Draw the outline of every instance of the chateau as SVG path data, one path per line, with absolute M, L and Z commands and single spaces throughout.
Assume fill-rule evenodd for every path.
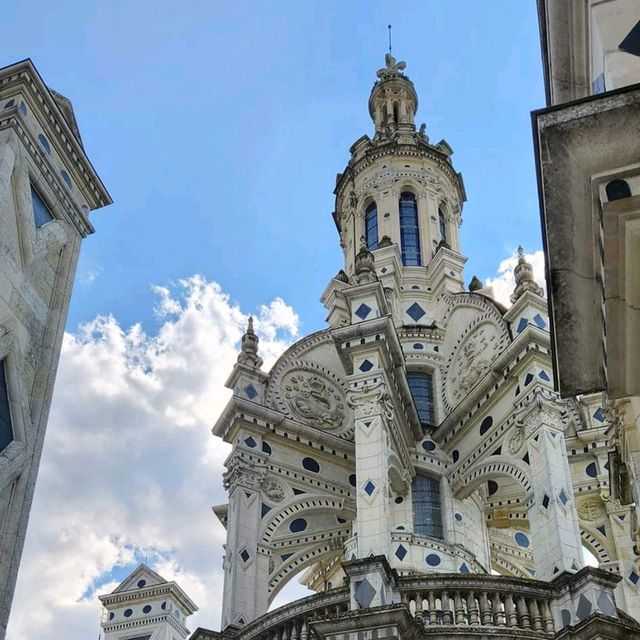
M 401 62 L 387 54 L 368 101 L 374 135 L 360 137 L 351 148 L 351 159 L 336 181 L 334 219 L 345 262 L 322 293 L 329 326 L 294 343 L 268 372 L 263 370 L 258 337 L 250 321 L 227 385 L 234 393 L 212 431 L 232 446 L 223 480 L 230 500 L 213 510 L 226 532 L 221 632 L 198 628 L 191 640 L 374 640 L 378 638 L 513 638 L 640 639 L 640 577 L 634 545 L 635 510 L 610 492 L 609 425 L 602 392 L 561 399 L 554 387 L 547 303 L 521 250 L 509 310 L 500 305 L 475 276 L 466 289 L 459 234 L 465 197 L 464 182 L 452 163 L 453 148 L 445 141 L 431 142 L 424 126 L 416 127 L 418 95 Z M 101 597 L 108 615 L 103 624 L 104 640 L 149 640 L 187 637 L 179 625 L 189 607 L 146 592 L 150 588 L 174 589 L 171 583 L 133 579 L 149 570 L 143 565 L 111 595 Z M 294 575 L 316 594 L 269 612 L 274 597 Z M 597 559 L 598 568 L 585 566 L 584 547 Z
M 548 107 L 532 114 L 547 269 L 549 304 L 520 248 L 510 308 L 503 307 L 477 277 L 465 277 L 460 232 L 466 193 L 448 141 L 431 141 L 425 126 L 415 124 L 420 99 L 403 63 L 388 53 L 367 101 L 373 132 L 354 141 L 346 168 L 336 178 L 333 220 L 345 260 L 320 297 L 327 311 L 327 327 L 290 345 L 269 371 L 263 369 L 258 335 L 250 320 L 227 385 L 234 392 L 212 433 L 232 446 L 223 480 L 229 501 L 213 509 L 226 534 L 221 631 L 198 628 L 190 640 L 329 640 L 512 639 L 615 640 L 640 639 L 640 575 L 637 522 L 640 383 L 638 344 L 640 172 L 640 6 L 636 0 L 538 0 Z M 0 240 L 0 495 L 2 582 L 8 585 L 0 611 L 6 618 L 21 547 L 80 239 L 92 231 L 86 213 L 111 201 L 86 158 L 68 100 L 46 87 L 29 61 L 0 71 L 0 204 L 3 213 Z M 187 619 L 198 609 L 186 592 L 142 564 L 111 593 L 103 596 L 102 640 L 187 640 Z M 294 578 L 316 593 L 270 611 L 276 594 Z M 596 559 L 597 567 L 586 565 L 584 549 Z

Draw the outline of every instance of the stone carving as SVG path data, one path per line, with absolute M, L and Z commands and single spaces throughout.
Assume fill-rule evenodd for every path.
M 318 372 L 299 369 L 289 372 L 285 377 L 282 384 L 283 395 L 292 413 L 302 420 L 316 427 L 332 430 L 339 429 L 344 421 L 344 401 L 341 393 L 337 386 Z
M 450 395 L 455 403 L 461 400 L 478 381 L 489 367 L 496 353 L 497 343 L 497 330 L 491 325 L 485 325 L 469 336 L 462 344 L 452 365 L 450 380 L 452 384 Z
M 231 490 L 236 486 L 241 486 L 249 489 L 258 490 L 261 486 L 264 480 L 266 473 L 266 469 L 265 465 L 250 462 L 237 456 L 235 456 L 228 461 L 226 465 L 227 470 L 223 475 L 223 486 L 227 489 Z
M 377 77 L 382 80 L 404 74 L 400 73 L 406 68 L 406 63 L 403 61 L 397 62 L 395 58 L 388 52 L 385 56 L 385 67 L 380 69 L 376 73 Z
M 284 499 L 285 495 L 284 489 L 280 483 L 275 480 L 271 479 L 267 479 L 263 482 L 263 486 L 262 486 L 264 494 L 270 501 L 278 503 Z
M 607 514 L 606 508 L 600 498 L 593 496 L 580 501 L 577 506 L 578 515 L 581 520 L 590 521 L 598 521 L 604 519 Z
M 515 455 L 521 450 L 525 443 L 525 429 L 523 424 L 517 423 L 515 428 L 510 438 L 509 438 L 507 447 L 510 454 Z

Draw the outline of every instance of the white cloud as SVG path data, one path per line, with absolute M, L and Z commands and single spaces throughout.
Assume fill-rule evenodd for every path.
M 218 626 L 222 580 L 221 560 L 224 531 L 209 508 L 226 500 L 221 481 L 222 463 L 229 449 L 209 432 L 230 394 L 223 385 L 233 365 L 248 318 L 215 283 L 196 275 L 171 288 L 157 287 L 156 313 L 161 325 L 155 335 L 146 334 L 139 324 L 124 330 L 113 316 L 98 317 L 74 333 L 65 335 L 45 447 L 9 629 L 9 640 L 35 640 L 44 636 L 76 640 L 97 637 L 100 607 L 96 595 L 110 592 L 120 580 L 123 566 L 134 565 L 145 557 L 166 579 L 176 579 L 201 609 L 190 621 L 190 626 Z M 298 333 L 299 317 L 282 299 L 260 307 L 255 322 L 266 369 Z
M 498 273 L 496 277 L 490 277 L 485 279 L 485 286 L 493 288 L 495 299 L 507 307 L 511 306 L 510 297 L 515 287 L 515 281 L 513 271 L 518 261 L 517 251 L 514 251 L 510 256 L 502 260 L 498 268 Z M 544 252 L 540 250 L 530 254 L 525 254 L 526 260 L 532 265 L 534 278 L 539 285 L 546 289 L 546 285 L 544 275 Z

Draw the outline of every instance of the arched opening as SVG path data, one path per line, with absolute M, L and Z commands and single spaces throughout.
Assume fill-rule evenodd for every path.
M 399 206 L 400 228 L 402 260 L 405 266 L 420 266 L 421 262 L 420 239 L 419 235 L 417 201 L 415 196 L 412 192 L 406 191 L 400 195 Z
M 438 219 L 439 222 L 440 240 L 443 243 L 448 244 L 447 229 L 446 218 L 442 208 L 439 208 L 439 212 Z
M 608 201 L 613 201 L 630 197 L 631 195 L 631 191 L 628 183 L 624 180 L 620 179 L 616 179 L 608 183 L 605 188 Z
M 375 202 L 371 202 L 367 207 L 365 211 L 365 237 L 366 245 L 369 250 L 374 250 L 378 248 L 378 230 L 377 207 Z

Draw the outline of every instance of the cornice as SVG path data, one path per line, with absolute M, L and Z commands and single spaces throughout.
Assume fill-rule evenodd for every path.
M 334 193 L 338 199 L 348 182 L 352 180 L 364 170 L 378 160 L 391 155 L 400 156 L 413 156 L 419 158 L 426 158 L 436 163 L 441 170 L 446 173 L 458 190 L 458 195 L 461 202 L 466 202 L 466 195 L 460 173 L 456 172 L 446 155 L 425 142 L 416 140 L 412 143 L 402 143 L 394 140 L 377 143 L 370 141 L 368 146 L 359 157 L 355 157 L 355 151 L 352 155 L 344 171 L 337 178 Z
M 123 604 L 153 599 L 164 596 L 168 594 L 172 595 L 180 606 L 191 614 L 199 609 L 195 604 L 175 582 L 172 581 L 144 588 L 102 595 L 98 597 L 102 604 L 107 608 L 112 605 Z
M 75 174 L 81 177 L 85 184 L 86 190 L 90 195 L 88 199 L 92 209 L 98 208 L 111 204 L 112 200 L 104 185 L 92 165 L 81 144 L 71 129 L 66 119 L 37 70 L 29 58 L 22 61 L 0 69 L 0 91 L 3 95 L 10 90 L 17 90 L 24 88 L 33 106 L 37 107 L 43 123 L 47 125 L 49 132 L 57 138 L 58 145 L 66 151 L 66 158 L 70 160 Z

